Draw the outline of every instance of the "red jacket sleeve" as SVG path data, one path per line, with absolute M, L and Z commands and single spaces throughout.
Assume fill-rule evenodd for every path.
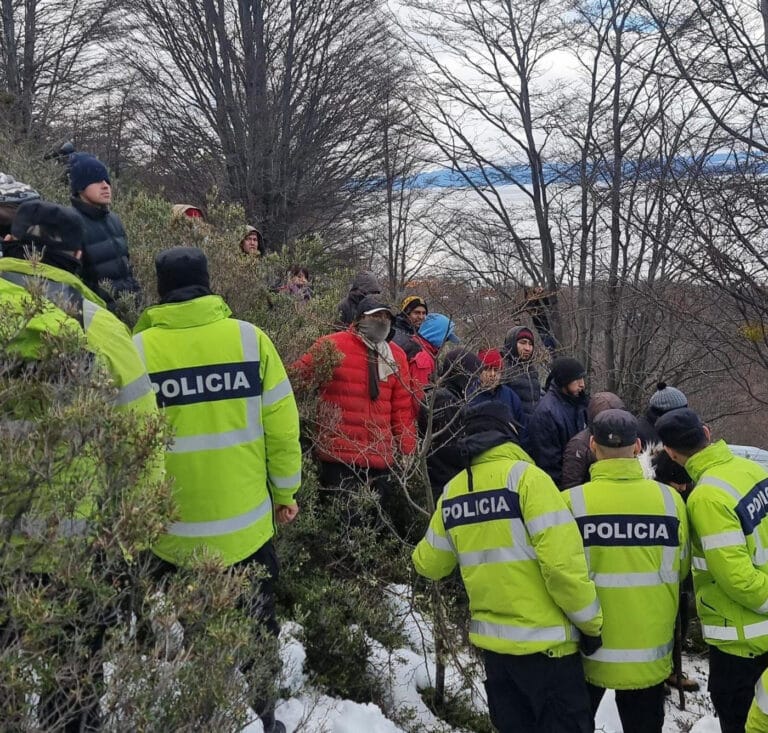
M 413 388 L 410 371 L 405 353 L 396 344 L 390 344 L 393 354 L 398 366 L 398 372 L 392 394 L 392 433 L 398 440 L 400 451 L 404 454 L 412 454 L 416 448 L 416 433 L 413 396 Z
M 423 394 L 424 388 L 429 382 L 435 366 L 434 358 L 423 349 L 415 355 L 409 363 L 411 376 L 414 388 Z

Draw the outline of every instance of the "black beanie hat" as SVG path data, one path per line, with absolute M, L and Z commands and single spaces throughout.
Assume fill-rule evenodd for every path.
M 83 231 L 82 219 L 74 210 L 57 204 L 40 200 L 33 200 L 20 204 L 11 226 L 11 235 L 22 243 L 28 243 L 38 247 L 68 252 L 74 252 L 82 249 Z
M 555 383 L 559 387 L 564 388 L 570 383 L 585 376 L 586 372 L 584 367 L 577 359 L 569 357 L 559 357 L 552 362 L 550 374 L 548 379 Z
M 71 191 L 74 196 L 76 196 L 91 184 L 103 181 L 110 183 L 109 173 L 105 165 L 95 157 L 91 155 L 83 153 L 77 153 L 72 155 L 68 173 L 70 181 Z
M 167 295 L 171 291 L 191 286 L 199 286 L 210 291 L 210 282 L 206 257 L 202 250 L 192 247 L 176 247 L 164 250 L 157 255 L 155 261 L 158 293 L 161 298 Z
M 669 411 L 659 417 L 655 424 L 655 429 L 664 445 L 675 450 L 690 450 L 696 448 L 706 441 L 706 435 L 703 428 L 703 424 L 698 415 L 689 408 L 678 408 Z

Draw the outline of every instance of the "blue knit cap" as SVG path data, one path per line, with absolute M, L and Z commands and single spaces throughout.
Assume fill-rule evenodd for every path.
M 72 194 L 75 196 L 93 183 L 104 181 L 111 184 L 108 171 L 105 165 L 95 157 L 89 154 L 79 153 L 72 156 L 69 171 L 69 175 Z
M 436 313 L 432 313 L 427 315 L 424 321 L 418 329 L 418 335 L 436 348 L 440 348 L 446 341 L 450 341 L 454 343 L 459 343 L 459 338 L 455 335 L 453 321 L 443 314 Z

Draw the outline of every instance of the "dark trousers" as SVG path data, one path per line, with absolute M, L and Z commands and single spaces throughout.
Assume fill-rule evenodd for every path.
M 376 517 L 373 521 L 378 528 L 382 528 L 385 519 L 390 521 L 398 535 L 407 537 L 413 518 L 405 505 L 405 499 L 399 503 L 397 493 L 398 487 L 394 485 L 388 470 L 362 467 L 327 461 L 318 461 L 318 476 L 321 487 L 320 498 L 324 501 L 330 501 L 336 498 L 346 506 L 345 519 L 348 526 L 361 526 L 371 521 L 356 503 L 355 499 L 362 485 L 369 486 L 375 493 L 380 505 L 383 517 Z
M 762 673 L 768 666 L 768 653 L 755 657 L 741 657 L 726 653 L 713 646 L 709 647 L 710 666 L 709 683 L 708 688 L 712 702 L 719 719 L 722 733 L 743 733 L 749 709 L 755 693 L 755 685 Z
M 615 698 L 624 733 L 661 733 L 664 721 L 664 682 L 650 687 L 641 689 L 625 690 L 615 690 Z M 604 688 L 587 683 L 593 719 L 605 692 Z
M 238 601 L 238 605 L 254 623 L 254 634 L 258 637 L 264 629 L 271 638 L 269 653 L 263 654 L 257 659 L 252 657 L 244 660 L 240 667 L 245 673 L 256 664 L 269 668 L 272 676 L 276 679 L 280 669 L 277 642 L 280 629 L 276 616 L 274 587 L 279 577 L 279 562 L 273 541 L 271 539 L 251 555 L 234 564 L 232 568 L 242 568 L 260 564 L 267 572 L 267 576 L 259 579 L 253 579 L 250 586 Z M 274 712 L 275 702 L 273 694 L 257 693 L 252 703 L 254 709 L 260 717 L 265 731 L 271 731 L 275 720 Z M 156 580 L 161 584 L 163 577 L 174 574 L 179 568 L 159 558 L 154 558 L 155 563 L 152 573 Z
M 560 658 L 551 658 L 544 654 L 536 654 L 517 656 L 483 650 L 486 678 L 485 684 L 491 719 L 500 733 L 592 733 L 593 729 L 581 660 L 578 653 Z

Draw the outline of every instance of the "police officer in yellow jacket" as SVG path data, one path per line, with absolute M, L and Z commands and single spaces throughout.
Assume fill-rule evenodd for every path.
M 160 304 L 146 309 L 136 326 L 134 340 L 145 361 L 160 406 L 167 414 L 176 436 L 166 455 L 166 469 L 174 478 L 179 520 L 173 523 L 153 549 L 167 572 L 188 563 L 193 552 L 203 546 L 217 555 L 225 566 L 259 563 L 266 568 L 270 577 L 253 590 L 262 600 L 255 620 L 276 636 L 279 630 L 275 616 L 273 586 L 279 571 L 273 542 L 274 522 L 291 522 L 299 512 L 294 497 L 301 481 L 301 452 L 299 442 L 299 416 L 291 387 L 279 355 L 267 335 L 253 324 L 231 318 L 231 311 L 221 297 L 211 294 L 206 256 L 197 248 L 181 247 L 163 251 L 155 258 Z M 259 711 L 266 733 L 284 731 L 282 723 L 275 720 L 271 702 Z
M 768 669 L 762 674 L 755 687 L 755 696 L 748 713 L 746 724 L 746 733 L 766 733 L 768 730 Z
M 592 721 L 578 647 L 591 654 L 599 647 L 602 616 L 594 585 L 589 579 L 579 530 L 554 482 L 534 464 L 517 443 L 510 410 L 500 403 L 489 402 L 465 408 L 461 416 L 464 436 L 456 444 L 468 467 L 445 486 L 426 534 L 412 554 L 417 572 L 433 580 L 447 576 L 458 564 L 469 599 L 471 616 L 469 640 L 483 651 L 487 679 L 486 683 L 491 719 L 501 733 L 592 733 Z
M 149 378 L 126 328 L 79 278 L 83 227 L 74 212 L 56 204 L 35 200 L 20 205 L 3 244 L 4 255 L 0 261 L 0 306 L 3 314 L 4 338 L 13 337 L 3 346 L 26 363 L 38 362 L 58 335 L 81 339 L 83 346 L 106 371 L 115 386 L 114 407 L 151 418 L 158 414 Z M 10 546 L 20 551 L 18 570 L 35 578 L 36 587 L 60 592 L 54 572 L 56 554 L 65 551 L 66 543 L 81 537 L 88 542 L 88 520 L 100 487 L 99 471 L 110 467 L 98 467 L 85 455 L 79 461 L 61 468 L 64 486 L 57 485 L 58 473 L 29 496 L 22 515 L 13 505 L 14 487 L 3 487 L 0 509 L 4 521 L 11 522 Z M 45 689 L 49 682 L 44 680 L 39 709 L 42 718 L 51 716 L 47 722 L 62 731 L 89 731 L 99 729 L 99 699 L 103 693 L 100 669 L 95 669 L 93 659 L 80 659 L 86 644 L 95 658 L 104 638 L 107 622 L 102 618 L 62 642 L 56 653 L 71 656 L 71 679 L 56 679 L 54 690 Z M 0 592 L 0 641 L 9 645 L 24 635 L 25 617 L 16 618 Z M 76 481 L 83 492 L 72 512 L 58 517 L 63 502 L 50 498 L 63 490 L 68 492 L 67 481 Z M 34 441 L 37 421 L 47 419 L 45 413 L 21 420 Z M 153 479 L 163 470 L 161 459 L 148 466 Z M 0 549 L 8 560 L 8 544 Z M 52 521 L 56 539 L 51 540 Z M 72 599 L 82 600 L 73 592 Z
M 692 539 L 692 569 L 697 606 L 704 638 L 710 648 L 709 692 L 724 733 L 743 732 L 756 681 L 768 666 L 768 478 L 768 472 L 756 462 L 734 456 L 723 440 L 712 443 L 710 430 L 691 409 L 681 408 L 665 413 L 655 425 L 669 456 L 685 469 L 695 483 L 687 503 Z
M 672 670 L 672 654 L 680 581 L 689 572 L 688 533 L 685 505 L 676 490 L 643 477 L 642 467 L 635 457 L 640 450 L 637 419 L 622 409 L 609 409 L 596 416 L 591 425 L 590 447 L 598 460 L 590 467 L 591 481 L 566 491 L 564 496 L 581 530 L 591 578 L 595 584 L 604 616 L 603 645 L 594 655 L 584 658 L 584 669 L 594 715 L 607 688 L 616 690 L 616 701 L 624 733 L 661 733 L 664 721 L 664 682 Z

